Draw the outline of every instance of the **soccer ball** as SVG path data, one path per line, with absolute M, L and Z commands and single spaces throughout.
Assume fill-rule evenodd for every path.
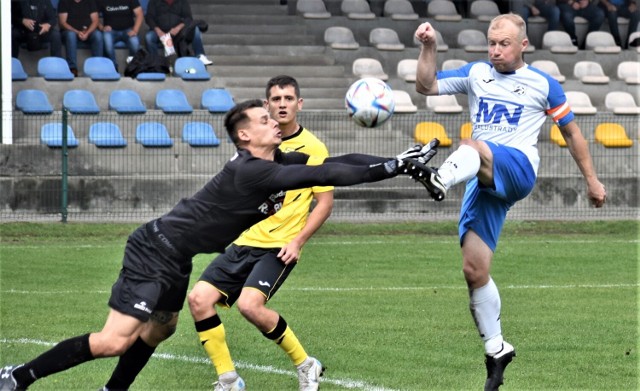
M 363 78 L 353 83 L 348 90 L 345 97 L 345 104 L 349 115 L 355 123 L 362 127 L 373 128 L 381 125 L 391 117 L 394 111 L 395 105 L 394 96 L 390 87 L 382 80 L 375 78 L 370 77 Z

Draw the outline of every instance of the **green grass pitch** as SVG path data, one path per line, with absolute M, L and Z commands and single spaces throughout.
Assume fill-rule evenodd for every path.
M 485 375 L 482 345 L 468 310 L 468 297 L 463 278 L 455 223 L 364 224 L 327 223 L 305 248 L 301 261 L 269 306 L 282 314 L 310 354 L 319 358 L 328 369 L 321 385 L 323 390 L 481 390 Z M 619 222 L 508 222 L 494 258 L 492 275 L 502 294 L 502 327 L 506 339 L 516 347 L 517 356 L 507 370 L 503 390 L 638 390 L 638 221 Z M 0 366 L 28 361 L 60 340 L 100 329 L 108 313 L 107 300 L 120 266 L 124 244 L 135 224 L 8 223 L 0 226 Z M 211 390 L 215 373 L 198 341 L 190 314 L 185 306 L 177 333 L 158 348 L 155 355 L 136 381 L 131 390 Z M 233 358 L 249 390 L 298 390 L 294 367 L 283 352 L 233 310 L 220 310 Z M 117 359 L 96 360 L 36 382 L 29 390 L 96 390 L 106 382 Z M 195 258 L 192 285 L 212 256 L 201 255 Z

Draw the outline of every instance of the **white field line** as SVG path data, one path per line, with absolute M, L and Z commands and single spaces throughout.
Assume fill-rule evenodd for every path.
M 421 287 L 354 287 L 282 287 L 280 291 L 324 292 L 343 292 L 366 291 L 422 291 L 445 290 L 467 290 L 463 283 L 459 285 L 425 286 Z M 640 283 L 630 284 L 578 284 L 556 285 L 506 285 L 498 287 L 501 289 L 528 289 L 532 290 L 555 289 L 559 290 L 566 289 L 616 289 L 635 288 L 640 287 Z M 95 294 L 107 294 L 111 290 L 97 290 L 79 291 L 69 290 L 51 291 L 23 290 L 9 289 L 0 291 L 3 294 L 18 294 L 29 295 L 33 294 L 46 295 L 68 295 Z
M 321 382 L 330 384 L 348 389 L 355 389 L 367 391 L 397 391 L 395 390 L 370 384 L 360 380 L 332 378 L 323 375 Z M 239 361 L 234 361 L 235 366 L 239 369 L 251 370 L 252 371 L 286 376 L 291 377 L 298 377 L 295 371 L 282 369 L 271 366 L 260 365 Z M 201 357 L 182 355 L 176 355 L 169 353 L 154 353 L 152 357 L 159 359 L 206 365 L 212 365 L 208 359 Z M 48 347 L 54 346 L 56 343 L 33 339 L 22 338 L 16 339 L 0 339 L 0 344 L 6 345 L 9 344 L 25 344 L 38 345 Z

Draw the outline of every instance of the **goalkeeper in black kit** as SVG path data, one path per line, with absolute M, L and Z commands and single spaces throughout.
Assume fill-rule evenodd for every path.
M 20 365 L 8 365 L 0 370 L 0 390 L 24 390 L 37 380 L 98 358 L 119 356 L 117 367 L 104 389 L 118 390 L 121 385 L 129 385 L 146 364 L 157 346 L 173 334 L 187 293 L 193 256 L 200 253 L 221 252 L 246 229 L 279 210 L 286 190 L 316 186 L 346 186 L 382 180 L 405 174 L 415 178 L 421 175 L 419 165 L 405 164 L 410 159 L 427 162 L 436 152 L 437 140 L 425 146 L 414 146 L 393 159 L 355 153 L 321 160 L 296 152 L 282 153 L 278 148 L 282 140 L 278 122 L 270 117 L 261 100 L 250 100 L 238 104 L 225 115 L 226 130 L 238 149 L 222 170 L 191 197 L 183 199 L 168 213 L 139 227 L 128 238 L 119 277 L 113 286 L 109 301 L 110 311 L 102 330 L 64 340 L 31 361 Z

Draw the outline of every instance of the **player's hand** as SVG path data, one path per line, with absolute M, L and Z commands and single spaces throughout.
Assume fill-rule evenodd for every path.
M 415 33 L 415 37 L 424 45 L 436 45 L 436 35 L 435 30 L 429 22 L 426 22 L 419 25 Z
M 281 259 L 284 264 L 287 265 L 298 261 L 300 256 L 301 248 L 298 244 L 293 241 L 288 243 L 282 247 L 277 256 L 277 257 Z
M 597 180 L 593 180 L 588 183 L 588 197 L 594 207 L 598 208 L 603 207 L 606 201 L 607 196 L 605 187 L 602 183 Z

